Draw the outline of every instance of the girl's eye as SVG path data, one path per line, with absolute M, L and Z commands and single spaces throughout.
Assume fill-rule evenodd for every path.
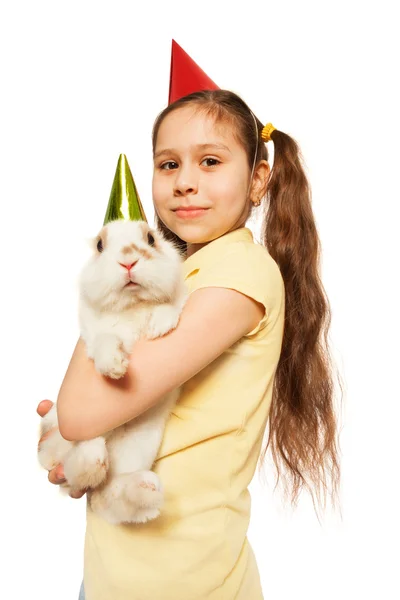
M 214 158 L 206 158 L 201 162 L 208 161 L 214 161 L 214 163 L 217 163 L 215 164 L 210 164 L 212 165 L 209 164 L 205 166 L 217 166 L 215 165 L 218 164 L 220 164 L 220 161 Z
M 218 164 L 220 164 L 220 161 L 214 158 L 210 158 L 210 157 L 204 159 L 201 164 L 205 162 L 206 161 L 212 161 L 215 163 L 213 164 L 208 164 L 205 166 L 211 167 L 215 166 Z M 169 161 L 164 163 L 160 166 L 160 169 L 165 170 L 171 170 L 171 168 L 166 168 L 168 164 L 169 165 L 177 165 L 177 163 L 173 161 Z
M 165 163 L 163 163 L 160 167 L 160 169 L 167 170 L 172 170 L 168 168 L 166 168 L 165 169 L 166 165 L 174 164 L 174 165 L 178 164 L 173 161 L 169 161 Z
M 103 248 L 102 239 L 100 238 L 97 243 L 97 249 L 100 254 L 103 250 Z

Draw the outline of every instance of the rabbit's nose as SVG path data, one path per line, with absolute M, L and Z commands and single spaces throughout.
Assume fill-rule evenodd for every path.
M 118 263 L 122 266 L 125 267 L 128 271 L 135 265 L 137 261 L 136 261 L 132 263 Z

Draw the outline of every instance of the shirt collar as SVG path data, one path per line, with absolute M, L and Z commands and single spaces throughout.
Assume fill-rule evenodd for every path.
M 211 257 L 215 257 L 221 250 L 229 244 L 240 241 L 254 242 L 253 235 L 251 230 L 246 227 L 242 227 L 229 232 L 209 242 L 186 259 L 183 263 L 184 278 L 187 278 L 190 273 L 204 265 L 209 264 Z

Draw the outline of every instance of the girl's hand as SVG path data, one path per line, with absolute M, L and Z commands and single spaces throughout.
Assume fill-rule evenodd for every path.
M 62 483 L 66 482 L 63 470 L 62 464 L 58 464 L 58 465 L 49 471 L 48 480 L 52 483 L 58 485 Z M 37 408 L 37 412 L 42 418 L 46 415 L 54 404 L 51 400 L 44 400 L 39 403 Z M 48 438 L 57 428 L 52 428 L 41 437 L 38 443 L 38 448 L 40 447 L 40 443 L 44 440 Z M 86 489 L 68 495 L 73 498 L 77 499 L 82 497 L 86 493 Z

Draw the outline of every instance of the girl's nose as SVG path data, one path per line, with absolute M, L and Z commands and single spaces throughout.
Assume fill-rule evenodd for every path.
M 183 172 L 183 168 L 176 178 L 174 188 L 174 192 L 178 195 L 186 195 L 190 193 L 197 193 L 197 183 L 195 182 L 194 175 L 189 174 L 187 170 Z
M 187 184 L 181 184 L 175 186 L 175 194 L 178 195 L 182 195 L 184 196 L 191 193 L 196 193 L 197 191 L 197 187 L 193 185 Z
M 129 271 L 132 267 L 133 266 L 135 265 L 137 261 L 136 261 L 132 263 L 119 263 L 120 265 L 124 267 Z

